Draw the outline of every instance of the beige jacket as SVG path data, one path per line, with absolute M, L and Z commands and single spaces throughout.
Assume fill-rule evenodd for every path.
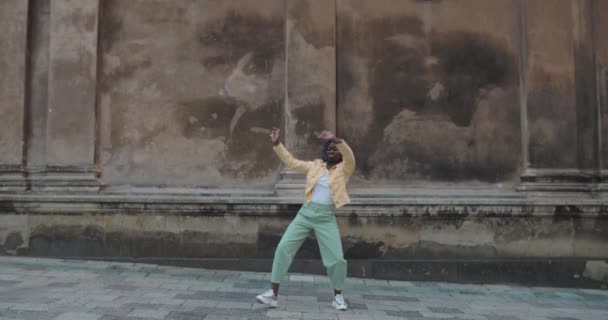
M 336 145 L 342 155 L 343 161 L 329 170 L 328 180 L 330 192 L 336 208 L 339 208 L 351 202 L 346 190 L 346 186 L 355 168 L 355 160 L 353 152 L 343 139 L 343 142 Z M 306 188 L 305 192 L 306 198 L 306 202 L 311 202 L 312 196 L 312 190 L 320 178 L 324 175 L 326 167 L 326 163 L 319 159 L 312 161 L 303 161 L 294 158 L 286 148 L 280 143 L 273 147 L 274 150 L 284 164 L 291 169 L 308 174 L 306 175 Z

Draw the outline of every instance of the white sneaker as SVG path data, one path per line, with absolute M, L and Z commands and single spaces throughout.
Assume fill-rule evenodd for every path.
M 346 311 L 347 309 L 347 303 L 346 303 L 342 294 L 337 294 L 336 296 L 335 294 L 334 300 L 332 303 L 332 304 L 337 310 Z
M 260 303 L 264 304 L 270 307 L 271 308 L 276 308 L 278 305 L 278 298 L 274 293 L 272 289 L 271 289 L 267 291 L 257 296 L 256 295 L 256 300 Z

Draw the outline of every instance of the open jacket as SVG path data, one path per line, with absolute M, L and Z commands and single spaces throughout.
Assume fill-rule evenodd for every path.
M 330 192 L 336 208 L 338 208 L 350 203 L 350 199 L 346 190 L 346 186 L 355 168 L 355 160 L 353 152 L 343 139 L 342 142 L 336 145 L 342 156 L 343 161 L 329 170 L 328 179 Z M 323 160 L 317 159 L 313 161 L 303 161 L 294 158 L 286 148 L 280 143 L 273 147 L 274 150 L 283 163 L 288 167 L 292 169 L 306 174 L 306 191 L 305 189 L 306 202 L 310 203 L 312 199 L 312 192 L 314 187 L 320 178 L 324 175 L 326 168 L 326 164 Z

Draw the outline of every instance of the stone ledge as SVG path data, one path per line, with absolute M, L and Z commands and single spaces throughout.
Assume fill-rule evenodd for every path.
M 257 193 L 250 190 L 207 190 L 207 193 L 195 192 L 188 193 L 150 192 L 143 193 L 111 192 L 49 193 L 45 192 L 0 193 L 0 213 L 75 214 L 97 213 L 110 214 L 131 214 L 135 213 L 201 215 L 243 215 L 260 216 L 294 214 L 302 203 L 302 197 L 274 196 L 270 190 L 258 190 Z M 437 193 L 435 197 L 419 194 L 387 194 L 383 197 L 377 194 L 367 196 L 354 192 L 353 203 L 337 210 L 337 214 L 343 216 L 389 216 L 470 217 L 474 216 L 485 217 L 553 217 L 608 217 L 608 202 L 605 198 L 555 197 L 516 197 L 508 194 L 502 198 L 496 193 L 487 197 L 462 194 Z
M 517 284 L 531 286 L 570 287 L 608 289 L 608 263 L 604 260 L 588 259 L 582 258 L 574 259 L 536 258 L 534 259 L 511 259 L 421 260 L 356 260 L 352 259 L 348 260 L 348 277 L 408 281 L 434 281 L 458 283 L 497 284 Z M 272 259 L 211 259 L 189 258 L 138 258 L 86 257 L 54 257 L 72 259 L 140 263 L 212 269 L 265 272 L 270 272 L 272 265 Z M 292 273 L 304 273 L 326 275 L 326 270 L 319 259 L 295 259 L 290 269 Z
M 559 193 L 568 192 L 582 192 L 601 193 L 607 190 L 605 185 L 606 181 L 606 173 L 595 170 L 567 169 L 537 169 L 527 168 L 521 176 L 521 183 L 517 186 L 516 190 L 522 192 L 555 192 Z

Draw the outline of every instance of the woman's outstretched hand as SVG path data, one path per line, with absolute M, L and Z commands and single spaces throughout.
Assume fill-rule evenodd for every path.
M 274 146 L 277 146 L 280 142 L 280 129 L 273 127 L 270 134 L 271 140 Z
M 337 138 L 335 135 L 335 134 L 328 130 L 322 130 L 320 131 L 315 131 L 314 133 L 317 138 L 324 140 L 329 140 L 335 143 L 339 143 L 343 140 Z

